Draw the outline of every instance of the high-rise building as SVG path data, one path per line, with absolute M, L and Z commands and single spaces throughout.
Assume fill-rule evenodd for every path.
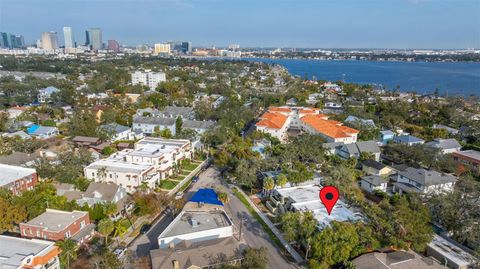
M 166 44 L 158 43 L 154 45 L 154 53 L 155 55 L 162 54 L 170 54 L 171 50 L 171 48 L 170 44 Z
M 25 46 L 24 37 L 21 35 L 16 35 L 5 32 L 1 32 L 0 35 L 0 47 L 7 48 L 21 48 Z
M 92 28 L 86 31 L 86 45 L 90 47 L 91 47 L 92 50 L 98 50 L 103 48 L 102 37 L 102 33 L 100 28 Z
M 182 42 L 182 52 L 186 54 L 187 54 L 191 53 L 192 49 L 192 45 L 190 41 L 189 43 L 188 41 L 186 42 Z
M 49 31 L 51 32 L 46 32 L 42 33 L 42 48 L 45 50 L 54 50 L 58 48 L 58 39 L 57 32 L 53 31 Z
M 73 48 L 75 47 L 75 43 L 73 34 L 73 30 L 72 27 L 63 27 L 64 42 L 65 48 Z
M 119 43 L 115 40 L 108 40 L 108 47 L 107 47 L 109 51 L 118 52 L 120 51 L 120 47 Z
M 86 37 L 85 46 L 89 46 L 91 45 L 90 43 L 91 41 L 90 34 L 89 30 L 86 30 L 85 33 Z

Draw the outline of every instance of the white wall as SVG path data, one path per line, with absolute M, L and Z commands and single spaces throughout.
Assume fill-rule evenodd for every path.
M 162 238 L 158 238 L 159 248 L 168 248 L 170 243 L 172 242 L 176 245 L 181 242 L 186 240 L 190 240 L 192 242 L 197 242 L 214 239 L 219 238 L 223 238 L 233 236 L 233 231 L 232 226 L 224 227 L 202 231 L 169 237 Z

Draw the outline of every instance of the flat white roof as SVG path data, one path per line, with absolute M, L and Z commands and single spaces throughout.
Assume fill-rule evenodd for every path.
M 8 165 L 4 164 L 0 164 L 0 186 L 3 186 L 21 178 L 31 175 L 31 174 L 36 173 L 36 169 L 27 168 L 16 166 Z
M 471 264 L 474 259 L 474 257 L 454 244 L 448 241 L 444 238 L 438 235 L 435 235 L 432 241 L 427 245 L 431 248 L 453 262 L 460 266 L 467 266 Z
M 163 238 L 199 232 L 202 231 L 211 230 L 225 227 L 232 226 L 232 224 L 229 218 L 224 211 L 220 210 L 213 211 L 184 211 L 174 219 L 166 229 L 160 234 L 158 238 Z
M 34 255 L 35 256 L 40 255 L 44 255 L 54 247 L 54 242 L 35 239 L 28 239 L 9 236 L 0 235 L 0 268 L 17 268 L 26 257 L 30 255 Z
M 317 220 L 319 229 L 322 229 L 329 225 L 332 221 L 346 222 L 363 220 L 360 212 L 356 212 L 345 203 L 339 199 L 329 215 L 325 207 L 319 198 L 319 193 L 322 187 L 314 185 L 308 185 L 306 186 L 302 186 L 280 189 L 275 189 L 281 196 L 286 197 L 293 201 L 291 206 L 297 211 L 304 211 L 302 212 L 311 211 L 313 214 L 315 219 Z
M 100 169 L 105 167 L 107 171 L 117 172 L 124 173 L 131 173 L 140 174 L 149 169 L 153 167 L 153 164 L 147 163 L 132 163 L 125 161 L 125 156 L 133 150 L 129 149 L 126 149 L 119 152 L 115 153 L 106 159 L 99 160 L 92 163 L 85 168 L 90 169 Z

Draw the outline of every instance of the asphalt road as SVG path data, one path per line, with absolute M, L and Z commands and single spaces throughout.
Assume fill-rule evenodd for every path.
M 246 208 L 236 196 L 226 186 L 225 189 L 229 194 L 230 200 L 225 207 L 226 212 L 233 220 L 235 228 L 235 233 L 238 234 L 240 225 L 240 220 L 243 219 L 242 240 L 252 247 L 266 247 L 269 255 L 269 268 L 273 269 L 286 268 L 298 268 L 288 262 L 268 235 L 262 228 L 261 224 L 256 221 L 248 212 Z M 167 216 L 163 215 L 153 224 L 151 229 L 145 234 L 136 239 L 129 248 L 139 257 L 148 255 L 150 250 L 158 247 L 157 239 L 160 234 L 168 225 L 173 219 L 172 214 L 167 214 Z M 187 200 L 200 188 L 214 188 L 220 186 L 219 174 L 214 168 L 210 168 L 200 174 L 198 182 L 192 184 L 189 191 L 184 195 Z

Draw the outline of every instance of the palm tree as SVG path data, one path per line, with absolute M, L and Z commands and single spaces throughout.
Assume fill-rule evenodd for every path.
M 115 203 L 111 202 L 108 202 L 104 203 L 104 213 L 109 217 L 117 212 L 117 205 Z
M 146 191 L 147 193 L 148 188 L 149 188 L 147 183 L 145 181 L 141 183 L 138 188 L 139 188 L 140 191 L 145 193 Z
M 118 239 L 119 235 L 120 237 L 124 235 L 127 231 L 128 230 L 127 226 L 126 226 L 124 221 L 121 220 L 114 223 L 114 237 L 116 237 L 118 243 Z
M 283 188 L 286 185 L 288 181 L 287 177 L 283 174 L 279 174 L 281 175 L 278 175 L 277 180 L 277 184 Z
M 102 167 L 97 170 L 97 174 L 101 181 L 102 182 L 104 182 L 107 176 L 107 167 L 104 166 Z
M 218 195 L 218 199 L 224 204 L 228 203 L 229 199 L 228 194 L 224 192 L 220 192 L 216 195 Z
M 107 245 L 108 237 L 113 231 L 114 229 L 114 224 L 111 219 L 107 218 L 101 219 L 98 225 L 98 229 L 99 233 L 103 235 L 105 238 L 105 245 Z
M 275 184 L 273 178 L 269 177 L 264 180 L 263 188 L 268 192 L 266 193 L 270 193 L 270 191 L 274 188 Z
M 61 250 L 60 257 L 61 262 L 66 266 L 64 267 L 69 267 L 70 261 L 74 261 L 77 257 L 77 246 L 76 242 L 71 239 L 66 238 L 66 239 L 59 241 L 56 242 L 56 244 L 60 249 Z

